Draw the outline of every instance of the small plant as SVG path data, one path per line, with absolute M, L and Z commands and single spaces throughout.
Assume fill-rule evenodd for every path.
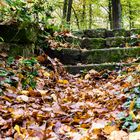
M 126 110 L 126 109 L 130 111 L 126 114 L 123 112 L 121 112 L 118 116 L 119 120 L 120 118 L 122 129 L 123 129 L 131 132 L 137 130 L 137 127 L 138 129 L 140 123 L 139 118 L 140 120 L 139 116 L 140 104 L 140 96 L 139 98 L 140 90 L 140 86 L 138 86 L 133 88 L 127 93 L 126 94 L 130 95 L 127 98 L 126 102 L 123 104 L 123 108 Z
M 20 25 L 20 28 L 27 28 L 35 25 L 36 26 L 45 27 L 47 25 L 48 21 L 48 19 L 52 18 L 50 12 L 51 14 L 52 8 L 47 4 L 49 3 L 45 0 L 26 0 L 28 1 L 20 0 L 6 0 L 7 6 L 4 6 L 0 8 L 1 15 L 0 16 L 0 21 L 6 24 L 16 24 Z

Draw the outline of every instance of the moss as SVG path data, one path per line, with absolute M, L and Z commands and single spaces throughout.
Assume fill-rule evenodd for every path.
M 13 42 L 18 43 L 26 43 L 24 42 L 28 43 L 35 42 L 37 39 L 37 30 L 34 28 L 33 27 L 29 28 L 19 29 L 20 28 L 16 25 L 0 25 L 0 37 L 2 37 L 5 42 L 9 43 Z
M 131 33 L 130 31 L 132 37 L 133 34 L 134 35 L 140 34 L 140 29 L 131 29 Z
M 82 31 L 84 32 L 84 37 L 95 38 L 106 38 L 106 29 L 94 29 L 90 30 L 86 30 Z
M 4 43 L 0 43 L 0 51 L 8 53 L 8 56 L 14 56 L 12 57 L 17 56 L 25 56 L 23 57 L 33 56 L 34 55 L 34 51 L 35 47 L 33 44 L 28 44 L 24 45 L 18 44 Z
M 80 45 L 80 41 L 81 39 L 80 38 L 72 37 L 66 37 L 64 40 L 69 43 L 73 44 L 74 45 L 78 45 L 79 46 Z
M 120 48 L 104 49 L 97 50 L 87 51 L 83 51 L 81 55 L 81 59 L 82 63 L 87 63 L 85 64 L 89 63 L 87 64 L 92 63 L 96 63 L 98 64 L 108 62 L 120 62 L 130 57 L 135 57 L 135 58 L 139 56 L 140 56 L 140 48 L 138 47 L 136 48 Z
M 114 35 L 114 37 L 116 37 L 120 36 L 121 38 L 121 36 L 126 37 L 127 35 L 127 33 L 125 29 L 117 29 L 112 31 Z
M 81 48 L 94 49 L 100 49 L 105 48 L 106 40 L 103 38 L 84 38 L 81 42 L 81 46 L 80 44 Z
M 106 46 L 111 47 L 124 47 L 125 45 L 125 38 L 123 37 L 110 37 L 112 38 L 107 38 L 106 41 Z
M 137 46 L 139 42 L 139 39 L 137 38 L 133 38 L 130 37 L 126 38 L 126 44 L 127 42 L 129 46 Z
M 83 37 L 84 36 L 84 32 L 82 31 L 72 31 L 72 33 L 74 36 Z

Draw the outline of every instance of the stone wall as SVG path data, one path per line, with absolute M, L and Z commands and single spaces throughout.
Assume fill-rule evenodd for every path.
M 27 57 L 25 56 L 29 56 L 33 55 L 34 51 L 34 47 L 35 47 L 34 43 L 36 42 L 37 38 L 37 34 L 36 30 L 32 27 L 31 28 L 27 28 L 21 29 L 19 26 L 15 25 L 0 25 L 0 52 L 4 52 L 8 53 L 9 56 L 14 56 L 21 55 Z

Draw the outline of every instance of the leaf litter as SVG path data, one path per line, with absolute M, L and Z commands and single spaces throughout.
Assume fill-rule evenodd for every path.
M 99 72 L 91 70 L 85 74 L 72 75 L 68 73 L 63 69 L 63 65 L 56 59 L 52 59 L 46 55 L 39 56 L 36 58 L 28 58 L 19 57 L 15 59 L 11 58 L 5 60 L 6 55 L 1 54 L 0 74 L 0 139 L 31 140 L 104 140 L 138 140 L 140 133 L 140 96 L 139 98 L 140 90 L 140 65 L 136 65 L 129 67 L 125 67 L 119 70 L 110 71 L 106 70 Z

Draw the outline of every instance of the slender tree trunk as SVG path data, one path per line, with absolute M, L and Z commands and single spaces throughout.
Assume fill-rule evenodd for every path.
M 76 22 L 78 29 L 80 29 L 79 20 L 76 12 L 74 8 L 72 6 L 73 11 L 75 16 Z
M 92 4 L 90 2 L 89 7 L 89 29 L 93 28 L 92 27 Z
M 63 7 L 63 16 L 62 17 L 64 21 L 66 18 L 67 12 L 67 8 L 68 0 L 64 0 Z
M 112 0 L 112 11 L 113 25 L 113 29 L 118 29 L 122 28 L 122 24 L 121 15 L 121 4 L 120 0 Z
M 113 27 L 112 22 L 113 24 L 112 19 L 112 7 L 111 0 L 108 0 L 108 6 L 109 12 L 108 13 L 109 17 L 110 29 L 114 28 Z
M 86 2 L 87 1 L 83 0 L 82 11 L 82 19 L 81 20 L 82 28 L 84 28 L 85 24 L 85 14 L 86 6 Z
M 69 25 L 70 25 L 71 16 L 71 12 L 73 0 L 69 0 L 68 3 L 67 18 L 66 20 Z
M 132 28 L 134 28 L 134 24 L 132 12 L 132 8 L 131 1 L 129 1 L 129 24 L 130 28 L 129 26 L 130 30 Z

